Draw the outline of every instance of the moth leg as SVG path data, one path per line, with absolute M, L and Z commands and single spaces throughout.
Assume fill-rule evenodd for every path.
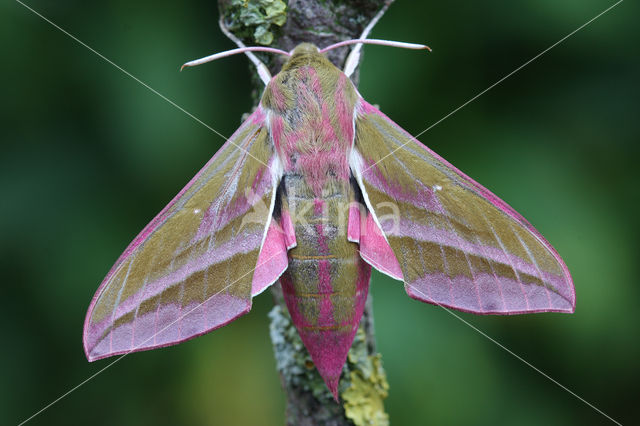
M 343 72 L 347 77 L 351 76 L 359 64 L 361 51 L 363 44 L 356 44 L 352 50 L 347 58 Z M 388 0 L 380 10 L 369 23 L 365 28 L 359 38 L 362 39 L 367 39 L 368 36 L 373 28 L 381 18 L 384 14 L 390 5 L 394 0 Z
M 261 61 L 251 52 L 244 52 L 255 66 L 258 74 L 260 78 L 266 86 L 270 81 L 272 77 L 265 64 Z M 240 48 L 246 48 L 243 42 L 230 32 L 224 23 L 222 15 L 219 20 L 219 25 L 222 32 L 232 41 Z

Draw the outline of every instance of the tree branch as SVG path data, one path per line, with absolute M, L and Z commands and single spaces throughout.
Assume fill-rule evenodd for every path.
M 271 320 L 270 329 L 277 366 L 287 398 L 287 425 L 298 426 L 388 425 L 388 417 L 384 410 L 383 401 L 387 395 L 388 387 L 381 361 L 381 355 L 376 353 L 373 321 L 372 300 L 369 294 L 362 320 L 341 376 L 339 391 L 341 402 L 336 403 L 312 362 L 292 322 L 282 296 L 281 285 L 277 283 L 271 287 L 275 305 L 269 315 Z M 289 51 L 302 42 L 311 42 L 321 48 L 342 40 L 357 38 L 387 0 L 289 0 L 287 7 L 282 0 L 219 0 L 220 12 L 228 29 L 247 45 L 268 45 Z M 283 64 L 284 58 L 278 55 L 258 55 L 274 76 Z M 327 56 L 334 65 L 342 68 L 350 49 L 345 47 L 329 51 Z M 252 72 L 256 106 L 264 86 L 254 71 Z M 358 75 L 357 70 L 350 79 L 357 85 Z

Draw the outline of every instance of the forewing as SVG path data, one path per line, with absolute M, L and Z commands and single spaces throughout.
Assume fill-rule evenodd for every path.
M 360 185 L 368 207 L 380 225 L 400 265 L 407 292 L 412 298 L 469 312 L 487 314 L 508 314 L 547 311 L 574 312 L 575 293 L 568 269 L 553 247 L 521 216 L 496 196 L 417 141 L 373 106 L 361 100 L 355 121 L 356 135 L 351 161 L 351 167 Z
M 260 107 L 235 133 L 183 190 L 154 218 L 132 242 L 110 271 L 97 291 L 87 313 L 84 329 L 84 347 L 89 361 L 117 354 L 171 345 L 202 334 L 221 326 L 249 311 L 251 304 L 251 291 L 253 274 L 272 208 L 275 178 L 272 171 L 277 169 L 262 110 Z

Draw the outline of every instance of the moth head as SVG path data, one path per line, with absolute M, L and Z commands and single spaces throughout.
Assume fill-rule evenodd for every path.
M 307 55 L 317 54 L 320 50 L 318 47 L 311 43 L 301 43 L 289 52 L 292 58 L 296 56 Z
M 289 52 L 290 56 L 281 68 L 281 72 L 299 68 L 305 66 L 313 66 L 314 68 L 333 67 L 333 66 L 318 47 L 310 43 L 301 43 Z

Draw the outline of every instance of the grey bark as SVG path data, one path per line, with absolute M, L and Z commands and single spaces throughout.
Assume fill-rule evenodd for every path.
M 376 351 L 371 295 L 368 299 L 358 333 L 350 352 L 340 380 L 340 403 L 336 403 L 314 366 L 293 325 L 282 296 L 282 291 L 279 282 L 271 286 L 275 305 L 269 315 L 271 319 L 270 330 L 278 369 L 287 398 L 286 425 L 305 426 L 327 425 L 335 426 L 368 424 L 373 425 L 388 425 L 388 419 L 381 402 L 386 396 L 387 386 L 379 355 Z M 274 36 L 270 46 L 289 51 L 302 42 L 310 42 L 321 48 L 342 40 L 358 38 L 363 30 L 387 0 L 289 0 L 286 10 L 286 20 L 282 26 L 273 23 L 279 19 L 265 7 L 281 0 L 219 0 L 220 13 L 229 29 L 247 45 L 257 45 L 257 41 L 271 38 L 263 36 L 267 31 Z M 259 55 L 260 59 L 267 65 L 273 75 L 277 74 L 285 59 L 278 55 Z M 337 67 L 342 68 L 350 49 L 345 47 L 328 52 L 327 58 Z M 262 82 L 253 71 L 254 93 L 256 106 L 263 88 Z M 357 87 L 358 77 L 357 70 L 351 78 Z

